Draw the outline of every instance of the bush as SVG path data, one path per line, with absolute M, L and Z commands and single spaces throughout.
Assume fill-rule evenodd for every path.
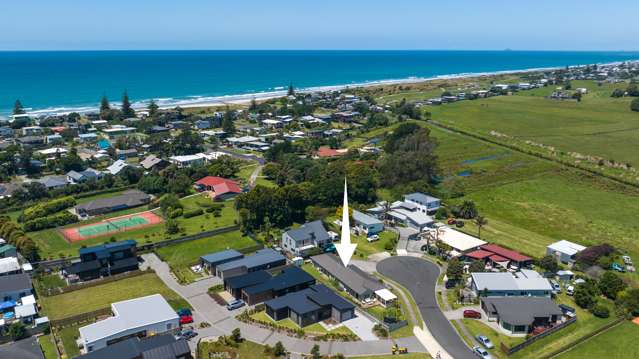
M 9 327 L 8 334 L 12 339 L 12 340 L 16 340 L 24 338 L 26 334 L 26 329 L 23 323 L 19 322 L 15 322 Z
M 38 218 L 25 222 L 23 226 L 24 230 L 28 232 L 35 231 L 62 226 L 69 224 L 78 222 L 78 217 L 69 212 L 65 211 L 52 215 Z
M 601 303 L 597 303 L 592 309 L 592 314 L 600 318 L 608 318 L 610 314 L 608 307 Z
M 21 219 L 23 221 L 28 221 L 44 217 L 63 210 L 76 205 L 76 200 L 72 197 L 68 196 L 57 199 L 37 204 L 31 207 L 26 208 L 23 212 Z
M 183 215 L 183 209 L 181 208 L 175 208 L 177 209 L 173 209 L 168 212 L 168 217 L 172 219 L 174 219 L 178 217 Z
M 639 98 L 637 98 L 632 101 L 630 105 L 631 110 L 634 111 L 639 112 Z
M 589 247 L 577 254 L 576 259 L 578 263 L 584 266 L 588 267 L 594 265 L 598 259 L 602 257 L 611 255 L 615 251 L 614 247 L 608 244 L 602 244 Z
M 184 218 L 190 218 L 201 215 L 205 212 L 200 208 L 199 208 L 191 211 L 184 212 L 183 215 Z

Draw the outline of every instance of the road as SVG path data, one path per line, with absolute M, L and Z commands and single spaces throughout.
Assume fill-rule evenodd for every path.
M 308 354 L 315 344 L 319 345 L 322 354 L 335 354 L 339 353 L 349 356 L 376 355 L 389 354 L 391 347 L 394 343 L 408 348 L 410 352 L 425 352 L 424 348 L 418 339 L 414 336 L 395 340 L 385 339 L 372 341 L 344 342 L 335 341 L 319 342 L 291 337 L 272 330 L 241 322 L 235 318 L 244 308 L 229 312 L 226 308 L 216 303 L 207 293 L 207 287 L 220 283 L 219 278 L 213 277 L 184 286 L 180 285 L 171 273 L 168 264 L 162 261 L 153 253 L 142 254 L 145 262 L 144 266 L 154 269 L 159 278 L 170 288 L 176 292 L 190 303 L 194 310 L 195 327 L 197 328 L 199 323 L 204 321 L 210 323 L 211 327 L 196 330 L 199 334 L 198 339 L 210 336 L 229 335 L 234 328 L 240 328 L 243 337 L 247 340 L 261 344 L 275 345 L 276 342 L 281 341 L 287 350 L 296 354 Z M 195 349 L 196 339 L 190 342 L 191 349 Z
M 439 268 L 434 264 L 420 258 L 405 256 L 396 256 L 381 261 L 377 266 L 377 271 L 384 276 L 396 281 L 407 289 L 415 300 L 426 326 L 430 331 L 437 342 L 452 356 L 456 359 L 477 359 L 439 308 L 436 298 L 435 288 L 439 274 Z

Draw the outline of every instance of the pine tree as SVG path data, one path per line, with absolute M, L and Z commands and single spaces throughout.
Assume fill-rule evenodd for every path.
M 158 106 L 154 100 L 151 100 L 148 106 L 149 117 L 154 117 L 157 115 L 159 107 Z
M 293 96 L 295 95 L 295 91 L 292 83 L 290 83 L 288 89 L 287 95 L 289 96 Z
M 25 112 L 25 111 L 22 104 L 21 105 L 21 101 L 19 99 L 15 101 L 15 102 L 13 110 L 13 115 L 24 114 Z
M 234 133 L 235 131 L 234 119 L 234 115 L 232 111 L 229 109 L 227 109 L 224 116 L 222 123 L 222 129 L 225 133 L 230 134 Z
M 100 106 L 100 117 L 101 119 L 109 121 L 111 118 L 111 109 L 109 101 L 106 95 L 103 95 L 101 99 Z
M 125 89 L 122 99 L 122 107 L 121 109 L 123 118 L 131 118 L 136 116 L 134 111 L 131 106 L 128 95 L 127 91 Z

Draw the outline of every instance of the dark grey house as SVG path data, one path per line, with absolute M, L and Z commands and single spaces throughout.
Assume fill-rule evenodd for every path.
M 355 306 L 323 285 L 319 284 L 308 288 L 302 291 L 288 294 L 265 302 L 266 313 L 275 321 L 289 318 L 299 326 L 304 327 L 325 320 L 330 319 L 338 323 L 353 318 Z
M 224 287 L 226 291 L 227 291 L 236 298 L 242 298 L 242 289 L 249 287 L 262 283 L 269 280 L 272 276 L 268 272 L 262 270 L 224 279 Z
M 16 301 L 33 293 L 31 279 L 29 275 L 24 273 L 20 273 L 18 274 L 13 274 L 2 276 L 0 276 L 0 302 L 11 301 Z
M 201 266 L 211 273 L 216 273 L 216 267 L 219 265 L 244 258 L 244 255 L 236 250 L 232 249 L 211 253 L 200 257 L 200 262 Z
M 285 265 L 286 263 L 286 258 L 279 253 L 271 249 L 260 249 L 252 255 L 216 266 L 216 275 L 222 279 L 225 279 L 252 272 L 269 269 Z
M 311 261 L 318 270 L 328 276 L 338 281 L 345 291 L 355 298 L 360 301 L 365 301 L 376 297 L 375 292 L 379 290 L 385 289 L 385 286 L 377 279 L 366 273 L 352 264 L 347 267 L 344 266 L 339 258 L 333 254 L 327 253 L 311 257 Z
M 323 249 L 327 244 L 332 243 L 332 241 L 321 220 L 311 222 L 307 222 L 298 228 L 290 230 L 282 234 L 281 246 L 284 250 L 294 256 L 306 257 L 311 250 L 315 248 Z
M 133 189 L 124 192 L 120 195 L 106 198 L 100 198 L 86 203 L 80 204 L 74 207 L 75 213 L 79 216 L 93 216 L 112 212 L 135 207 L 149 203 L 151 199 L 151 196 L 141 191 Z
M 510 334 L 528 334 L 536 327 L 548 327 L 558 322 L 561 318 L 563 313 L 560 307 L 547 297 L 481 297 L 481 307 L 489 319 L 497 322 L 502 330 Z
M 292 267 L 285 269 L 278 274 L 258 284 L 244 288 L 241 292 L 241 299 L 250 305 L 256 304 L 275 298 L 283 296 L 289 293 L 296 292 L 307 288 L 315 284 L 315 278 L 303 270 L 298 267 Z

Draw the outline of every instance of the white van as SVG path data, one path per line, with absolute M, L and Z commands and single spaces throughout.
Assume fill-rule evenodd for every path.
M 570 286 L 568 286 L 566 290 L 566 294 L 570 296 L 574 295 L 574 288 L 571 284 Z

